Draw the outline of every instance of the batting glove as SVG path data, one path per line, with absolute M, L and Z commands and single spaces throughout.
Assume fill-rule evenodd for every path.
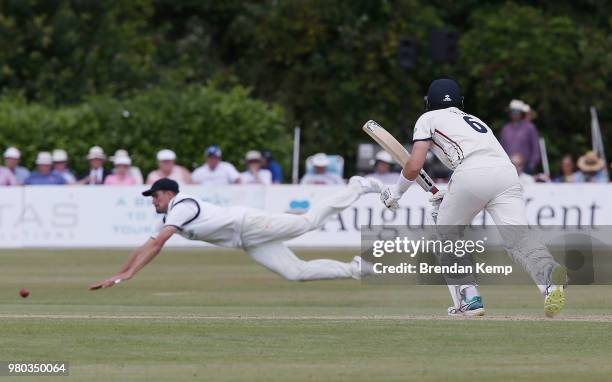
M 388 186 L 383 189 L 380 195 L 380 198 L 383 204 L 388 208 L 392 210 L 396 210 L 399 209 L 399 205 L 398 201 L 401 199 L 402 195 L 397 189 L 394 185 L 392 186 Z
M 397 182 L 395 185 L 385 187 L 382 191 L 380 196 L 381 200 L 386 207 L 392 210 L 396 210 L 400 207 L 398 202 L 405 192 L 414 182 L 413 180 L 408 180 L 401 172 Z

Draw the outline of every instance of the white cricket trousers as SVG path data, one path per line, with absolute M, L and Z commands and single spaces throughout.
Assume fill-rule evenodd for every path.
M 522 187 L 514 166 L 509 165 L 502 167 L 480 168 L 461 170 L 455 172 L 452 177 L 439 209 L 437 220 L 437 226 L 444 230 L 446 226 L 464 226 L 470 224 L 480 211 L 485 210 L 490 214 L 501 234 L 506 250 L 513 260 L 524 268 L 530 275 L 540 290 L 544 291 L 552 269 L 557 263 L 544 245 L 537 240 L 533 239 L 529 233 Z
M 283 242 L 314 230 L 319 229 L 329 217 L 342 211 L 356 201 L 361 195 L 360 189 L 349 185 L 341 191 L 313 206 L 306 214 L 300 215 L 285 213 L 270 213 L 259 210 L 251 210 L 245 215 L 241 234 L 243 247 L 249 256 L 258 263 L 270 270 L 289 280 L 299 281 L 345 278 L 353 277 L 360 269 L 355 264 L 325 259 L 306 261 L 299 259 Z

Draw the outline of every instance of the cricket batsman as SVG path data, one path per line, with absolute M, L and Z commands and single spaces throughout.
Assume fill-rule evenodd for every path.
M 564 285 L 567 281 L 567 271 L 556 262 L 543 244 L 529 238 L 527 234 L 527 222 L 523 192 L 515 167 L 489 127 L 480 119 L 463 111 L 463 98 L 457 83 L 449 79 L 439 79 L 432 82 L 425 98 L 426 112 L 420 116 L 415 125 L 411 157 L 404 167 L 396 184 L 383 188 L 381 199 L 386 208 L 395 209 L 399 207 L 398 202 L 407 189 L 412 185 L 423 166 L 429 149 L 453 172 L 447 190 L 436 193 L 430 200 L 434 207 L 433 215 L 439 232 L 444 231 L 454 231 L 448 226 L 467 226 L 481 210 L 485 210 L 491 215 L 499 230 L 509 255 L 528 272 L 544 296 L 544 313 L 550 317 L 561 311 L 565 303 Z M 484 314 L 484 305 L 472 275 L 471 282 L 453 286 L 451 280 L 447 279 L 454 305 L 448 309 L 449 315 L 462 315 L 475 316 Z
M 110 287 L 130 279 L 159 253 L 168 239 L 176 234 L 191 240 L 199 240 L 223 247 L 242 248 L 253 260 L 288 280 L 299 281 L 347 278 L 359 279 L 364 275 L 373 273 L 372 266 L 356 255 L 350 263 L 326 259 L 306 261 L 300 259 L 283 243 L 286 241 L 322 227 L 327 218 L 344 210 L 366 193 L 379 193 L 382 189 L 382 183 L 374 179 L 367 179 L 355 176 L 342 191 L 314 206 L 306 214 L 300 215 L 284 213 L 273 213 L 245 207 L 233 207 L 225 208 L 199 200 L 195 197 L 180 192 L 177 182 L 167 178 L 160 179 L 141 194 L 151 197 L 157 212 L 165 214 L 157 232 L 142 245 L 131 253 L 126 263 L 115 276 L 89 286 L 91 290 Z

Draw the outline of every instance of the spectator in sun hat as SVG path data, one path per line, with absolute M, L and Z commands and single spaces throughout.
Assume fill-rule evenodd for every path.
M 580 171 L 575 174 L 575 182 L 600 183 L 608 183 L 608 178 L 604 170 L 605 165 L 605 161 L 598 156 L 594 151 L 589 151 L 580 157 L 577 162 L 577 166 Z
M 26 185 L 62 185 L 66 183 L 63 177 L 52 173 L 53 162 L 51 153 L 47 152 L 39 152 L 37 156 L 36 163 L 36 170 L 32 172 L 25 182 Z
M 132 164 L 129 168 L 129 173 L 130 177 L 134 179 L 136 182 L 136 184 L 143 184 L 144 182 L 143 176 L 141 171 L 139 167 L 135 166 Z M 115 162 L 115 158 L 120 157 L 126 157 L 130 158 L 131 163 L 131 159 L 127 150 L 123 149 L 118 149 L 115 153 L 110 159 L 113 163 Z M 113 169 L 113 173 L 115 172 Z
M 241 184 L 262 184 L 267 185 L 272 184 L 272 174 L 269 170 L 262 168 L 262 164 L 263 158 L 259 151 L 252 150 L 247 152 L 245 157 L 246 165 L 246 171 L 241 173 Z
M 16 180 L 19 185 L 24 184 L 25 180 L 29 177 L 30 171 L 26 168 L 22 166 L 19 166 L 21 155 L 20 151 L 14 147 L 8 147 L 4 153 L 4 159 L 6 168 L 11 171 Z
M 282 169 L 279 163 L 273 158 L 273 153 L 269 150 L 262 150 L 262 157 L 263 159 L 262 164 L 262 168 L 266 169 L 270 171 L 272 175 L 272 181 L 274 184 L 278 184 L 282 183 L 283 179 L 283 174 Z
M 240 173 L 236 170 L 235 166 L 228 162 L 222 160 L 222 150 L 217 146 L 214 145 L 207 148 L 204 153 L 205 163 L 194 171 L 193 176 L 193 183 L 205 185 L 223 185 L 239 183 L 240 181 Z
M 88 172 L 82 176 L 78 183 L 81 184 L 98 185 L 102 185 L 105 179 L 110 173 L 110 171 L 104 168 L 104 165 L 106 158 L 104 151 L 101 147 L 97 146 L 92 146 L 89 150 L 87 157 L 88 162 L 90 167 Z
M 62 149 L 56 149 L 52 151 L 53 169 L 52 173 L 59 176 L 63 178 L 67 184 L 72 184 L 76 183 L 76 179 L 73 173 L 68 167 L 68 155 L 66 151 Z
M 139 184 L 136 179 L 133 178 L 130 173 L 130 168 L 132 163 L 130 158 L 127 154 L 121 155 L 122 153 L 119 153 L 120 155 L 114 155 L 112 160 L 114 166 L 113 173 L 107 176 L 104 183 L 106 185 L 135 185 Z
M 391 170 L 394 162 L 390 154 L 383 150 L 380 150 L 375 156 L 374 172 L 365 176 L 369 178 L 374 178 L 380 180 L 384 184 L 395 184 L 399 175 L 399 172 L 392 172 Z
M 500 140 L 501 145 L 509 156 L 516 154 L 520 154 L 523 158 L 525 163 L 524 169 L 525 173 L 532 174 L 540 163 L 539 136 L 538 132 L 534 125 L 529 121 L 524 118 L 527 110 L 527 106 L 522 100 L 512 100 L 509 105 L 509 109 L 511 121 L 502 128 Z
M 344 184 L 344 180 L 337 174 L 328 172 L 327 167 L 330 163 L 329 159 L 325 153 L 317 153 L 312 158 L 312 162 L 314 169 L 314 173 L 308 173 L 303 176 L 299 184 L 310 185 L 335 185 Z
M 157 152 L 158 169 L 153 171 L 148 174 L 146 184 L 152 184 L 156 181 L 163 178 L 168 178 L 174 180 L 180 185 L 191 184 L 192 180 L 191 173 L 184 167 L 176 164 L 176 156 L 175 152 L 169 149 L 164 149 Z

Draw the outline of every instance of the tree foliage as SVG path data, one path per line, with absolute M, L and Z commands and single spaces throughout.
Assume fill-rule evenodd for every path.
M 422 111 L 422 98 L 431 79 L 442 77 L 458 78 L 466 95 L 466 108 L 498 129 L 506 118 L 505 107 L 512 98 L 523 98 L 539 112 L 536 123 L 555 155 L 568 151 L 578 154 L 588 148 L 589 105 L 598 106 L 606 143 L 612 139 L 612 129 L 607 128 L 612 120 L 610 85 L 612 62 L 612 5 L 601 1 L 488 1 L 361 0 L 349 1 L 304 0 L 294 1 L 181 1 L 159 0 L 116 1 L 54 0 L 8 0 L 0 3 L 0 85 L 5 93 L 22 93 L 27 100 L 55 106 L 85 102 L 94 94 L 113 98 L 134 97 L 151 86 L 178 88 L 196 83 L 211 83 L 221 91 L 241 85 L 252 89 L 252 96 L 281 105 L 286 111 L 285 132 L 297 124 L 303 128 L 305 155 L 319 150 L 344 154 L 350 171 L 358 141 L 368 141 L 359 128 L 366 119 L 375 118 L 403 139 L 410 139 L 410 126 Z M 452 63 L 433 62 L 429 56 L 428 34 L 435 29 L 448 29 L 459 34 L 458 58 Z M 396 49 L 403 36 L 417 40 L 416 68 L 408 71 L 399 68 Z
M 31 167 L 38 151 L 63 148 L 68 151 L 73 167 L 80 172 L 87 168 L 85 157 L 89 148 L 95 144 L 103 147 L 109 155 L 117 149 L 124 148 L 130 151 L 134 164 L 148 171 L 156 168 L 156 152 L 164 147 L 176 151 L 179 163 L 189 168 L 202 163 L 204 150 L 209 145 L 217 144 L 223 148 L 224 158 L 241 167 L 246 150 L 268 148 L 279 154 L 280 159 L 289 157 L 291 137 L 284 132 L 284 117 L 282 109 L 250 98 L 247 90 L 240 86 L 222 92 L 209 86 L 194 85 L 180 88 L 151 88 L 134 96 L 119 99 L 107 96 L 94 96 L 75 106 L 49 107 L 36 103 L 29 104 L 23 99 L 6 97 L 0 101 L 0 142 L 19 147 L 23 153 L 23 162 Z

